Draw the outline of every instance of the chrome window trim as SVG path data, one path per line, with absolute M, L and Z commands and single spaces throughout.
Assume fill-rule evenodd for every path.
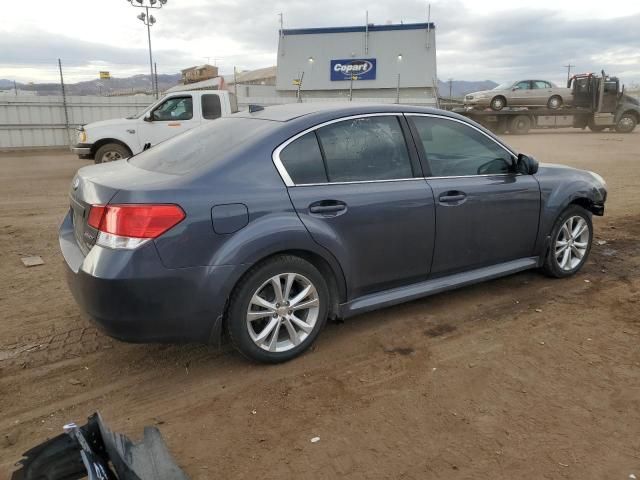
M 446 116 L 436 114 L 422 113 L 407 113 L 404 115 L 408 117 L 413 116 L 433 117 L 459 123 L 469 127 L 477 131 L 492 141 L 497 145 L 507 152 L 516 157 L 519 155 L 508 147 L 508 146 L 502 143 L 485 132 L 477 127 L 465 121 L 458 119 Z M 475 176 L 474 174 L 469 176 Z
M 307 134 L 328 125 L 340 122 L 361 118 L 387 116 L 402 116 L 403 114 L 399 112 L 387 112 L 385 113 L 373 113 L 353 115 L 327 121 L 309 128 L 288 139 L 277 147 L 272 154 L 272 160 L 275 166 L 287 187 L 301 186 L 320 185 L 360 183 L 370 183 L 384 181 L 398 181 L 406 179 L 373 180 L 346 182 L 332 182 L 308 184 L 295 184 L 288 173 L 280 158 L 280 154 L 290 143 Z M 421 178 L 419 177 L 411 177 L 410 179 Z
M 309 133 L 328 125 L 344 121 L 361 118 L 387 116 L 422 116 L 439 118 L 463 124 L 477 131 L 492 141 L 508 153 L 517 158 L 517 154 L 505 145 L 475 126 L 465 121 L 438 114 L 410 112 L 386 112 L 384 113 L 378 113 L 358 114 L 331 120 L 324 122 L 304 130 L 285 141 L 275 148 L 272 154 L 272 160 L 279 174 L 287 187 L 296 187 L 334 185 L 360 184 L 386 182 L 395 182 L 413 180 L 426 180 L 456 178 L 492 177 L 501 176 L 517 176 L 522 174 L 516 173 L 506 173 L 473 175 L 414 177 L 395 179 L 365 180 L 359 181 L 329 182 L 298 184 L 294 183 L 283 164 L 280 158 L 280 154 L 284 148 L 299 138 Z

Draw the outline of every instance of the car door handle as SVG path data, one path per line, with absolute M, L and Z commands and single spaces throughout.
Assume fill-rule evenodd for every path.
M 462 192 L 455 191 L 451 192 L 446 192 L 439 196 L 439 201 L 442 203 L 458 203 L 464 201 L 466 198 L 466 194 Z
M 347 206 L 344 202 L 331 200 L 324 200 L 322 201 L 313 203 L 309 207 L 310 213 L 317 214 L 326 215 L 337 214 L 345 211 Z

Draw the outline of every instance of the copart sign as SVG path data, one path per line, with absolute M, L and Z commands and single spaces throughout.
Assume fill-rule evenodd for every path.
M 338 81 L 351 80 L 352 75 L 354 80 L 374 80 L 376 77 L 376 59 L 372 58 L 373 59 L 349 59 L 331 60 L 331 81 Z

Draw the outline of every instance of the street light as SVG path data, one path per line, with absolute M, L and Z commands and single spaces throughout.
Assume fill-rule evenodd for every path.
M 154 16 L 149 14 L 149 9 L 159 9 L 166 5 L 168 0 L 127 0 L 132 6 L 145 9 L 145 11 L 136 17 L 140 20 L 147 26 L 149 51 L 150 71 L 150 76 L 152 87 L 156 98 L 158 98 L 158 89 L 157 84 L 154 80 L 154 75 L 152 51 L 151 43 L 150 28 L 152 26 L 157 22 Z
M 398 54 L 397 59 L 397 78 L 396 99 L 396 103 L 400 103 L 400 65 L 402 61 L 403 57 L 402 54 Z

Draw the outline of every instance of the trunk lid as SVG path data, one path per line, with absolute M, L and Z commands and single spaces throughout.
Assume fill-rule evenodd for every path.
M 79 170 L 73 180 L 69 192 L 71 213 L 75 238 L 84 255 L 86 255 L 96 242 L 98 231 L 88 225 L 89 212 L 92 205 L 108 205 L 118 192 L 122 190 L 132 190 L 157 189 L 159 184 L 166 184 L 167 180 L 174 179 L 174 176 L 143 170 L 130 165 L 127 160 L 122 160 L 103 164 L 84 167 Z

